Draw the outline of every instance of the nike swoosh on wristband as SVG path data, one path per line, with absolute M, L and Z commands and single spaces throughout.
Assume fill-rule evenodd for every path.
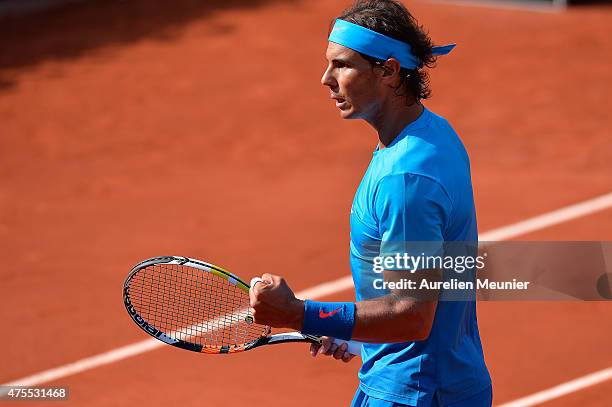
M 319 315 L 320 318 L 323 319 L 327 318 L 334 315 L 335 314 L 340 311 L 342 307 L 341 307 L 329 312 L 325 312 L 322 310 L 320 310 Z

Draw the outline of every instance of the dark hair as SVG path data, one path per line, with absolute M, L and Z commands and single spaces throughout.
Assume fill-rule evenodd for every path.
M 404 68 L 400 69 L 401 82 L 396 89 L 396 93 L 405 86 L 417 100 L 426 99 L 431 95 L 428 76 L 423 68 L 435 66 L 436 57 L 432 53 L 433 44 L 428 34 L 407 9 L 400 2 L 393 0 L 357 0 L 353 5 L 343 11 L 342 15 L 338 18 L 364 27 L 400 41 L 404 42 L 410 45 L 412 52 L 422 63 L 415 69 L 408 69 Z M 381 66 L 384 61 L 359 53 L 362 57 L 371 63 L 373 67 Z

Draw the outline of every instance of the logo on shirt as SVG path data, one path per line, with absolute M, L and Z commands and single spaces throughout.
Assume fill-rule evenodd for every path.
M 319 317 L 322 319 L 324 319 L 332 316 L 338 312 L 343 308 L 341 307 L 329 312 L 325 312 L 321 309 L 319 313 Z

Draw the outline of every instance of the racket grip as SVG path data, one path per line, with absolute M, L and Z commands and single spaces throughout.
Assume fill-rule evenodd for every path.
M 340 339 L 336 339 L 334 338 L 333 342 L 337 345 L 339 346 L 344 343 L 347 343 L 348 347 L 347 349 L 349 353 L 350 353 L 357 356 L 361 356 L 361 347 L 362 343 L 357 341 L 347 341 Z

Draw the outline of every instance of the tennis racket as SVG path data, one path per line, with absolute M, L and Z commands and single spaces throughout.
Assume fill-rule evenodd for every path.
M 249 285 L 233 274 L 219 267 L 202 261 L 184 257 L 165 256 L 145 260 L 135 266 L 125 280 L 123 291 L 124 304 L 128 313 L 136 324 L 148 334 L 165 343 L 182 349 L 209 354 L 229 354 L 250 350 L 261 346 L 292 342 L 321 343 L 321 337 L 294 332 L 272 334 L 271 327 L 255 323 L 249 301 Z M 361 355 L 361 342 L 348 341 L 348 351 L 355 355 Z M 347 341 L 334 340 L 337 346 Z

